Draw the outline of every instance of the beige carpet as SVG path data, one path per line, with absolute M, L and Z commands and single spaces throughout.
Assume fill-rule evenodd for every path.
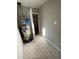
M 43 37 L 38 35 L 39 36 L 36 36 L 34 40 L 31 42 L 24 45 L 23 50 L 23 59 L 61 59 L 61 53 L 54 47 Z

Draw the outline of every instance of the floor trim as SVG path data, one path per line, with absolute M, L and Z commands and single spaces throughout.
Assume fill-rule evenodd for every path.
M 55 44 L 50 41 L 51 40 L 46 39 L 47 41 L 59 51 L 61 52 L 61 49 L 56 46 Z

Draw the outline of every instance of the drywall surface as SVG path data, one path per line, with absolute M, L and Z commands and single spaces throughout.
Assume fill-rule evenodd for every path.
M 41 24 L 40 25 L 41 29 L 40 27 L 41 31 L 40 29 L 41 34 L 51 41 L 53 43 L 59 48 L 61 49 L 61 0 L 48 0 L 47 3 L 40 8 L 40 22 Z
M 23 45 L 21 37 L 19 31 L 17 29 L 17 59 L 23 59 Z
M 17 1 L 22 3 L 23 6 L 34 8 L 38 8 L 44 4 L 47 0 L 17 0 Z

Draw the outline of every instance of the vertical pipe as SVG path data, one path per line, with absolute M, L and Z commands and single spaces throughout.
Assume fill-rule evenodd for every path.
M 35 31 L 34 26 L 33 17 L 32 12 L 32 8 L 30 8 L 30 14 L 31 22 L 33 33 L 33 39 L 35 36 Z

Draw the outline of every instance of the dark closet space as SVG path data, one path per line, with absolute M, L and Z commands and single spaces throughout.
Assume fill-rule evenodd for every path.
M 34 23 L 35 35 L 39 34 L 39 30 L 38 19 L 38 14 L 33 14 L 33 19 Z

